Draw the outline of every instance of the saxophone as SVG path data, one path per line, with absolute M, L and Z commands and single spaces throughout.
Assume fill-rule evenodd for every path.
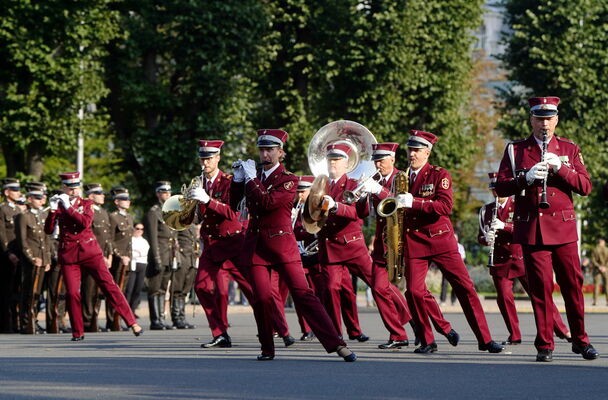
M 394 284 L 398 284 L 404 277 L 405 261 L 404 252 L 403 233 L 405 213 L 404 209 L 398 206 L 397 195 L 407 193 L 409 189 L 409 168 L 405 172 L 401 171 L 395 175 L 393 183 L 395 196 L 386 198 L 379 203 L 377 207 L 377 214 L 386 218 L 386 223 L 384 235 L 384 244 L 387 249 L 386 256 L 388 275 L 389 281 Z

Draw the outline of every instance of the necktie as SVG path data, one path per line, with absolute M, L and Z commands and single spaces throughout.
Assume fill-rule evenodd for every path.
M 266 174 L 264 173 L 260 174 L 262 175 L 261 178 L 261 182 L 264 183 L 266 179 Z
M 209 194 L 211 187 L 211 181 L 208 179 L 207 179 L 205 184 L 206 192 Z
M 332 191 L 335 185 L 335 181 L 333 179 L 330 183 L 330 191 Z
M 411 175 L 411 179 L 410 180 L 412 184 L 415 182 L 417 173 L 415 172 L 414 171 Z

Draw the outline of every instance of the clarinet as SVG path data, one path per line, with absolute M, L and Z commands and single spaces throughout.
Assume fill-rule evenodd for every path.
M 542 209 L 546 209 L 550 207 L 547 198 L 547 186 L 548 174 L 547 177 L 543 180 L 543 184 L 539 206 Z M 547 132 L 546 128 L 543 132 L 543 140 L 541 156 L 541 160 L 544 161 L 547 150 L 548 143 Z
M 496 231 L 493 229 L 490 230 L 494 232 L 494 238 L 489 245 L 489 252 L 488 263 L 487 265 L 489 268 L 494 267 L 494 252 L 496 237 Z M 495 220 L 496 222 L 497 216 L 497 211 L 499 206 L 498 201 L 498 196 L 496 196 L 492 216 L 490 227 Z

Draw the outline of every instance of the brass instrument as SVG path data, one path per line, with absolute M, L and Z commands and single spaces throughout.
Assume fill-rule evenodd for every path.
M 189 198 L 190 191 L 194 189 L 202 186 L 202 182 L 201 177 L 194 177 L 187 188 L 185 184 L 181 187 L 181 194 L 171 196 L 162 206 L 162 217 L 166 225 L 171 229 L 177 231 L 181 231 L 187 229 L 193 222 L 198 202 L 199 201 Z
M 367 194 L 364 189 L 366 183 L 371 179 L 375 180 L 376 177 L 380 175 L 380 171 L 378 168 L 375 173 L 369 177 L 365 178 L 364 176 L 360 181 L 357 187 L 351 191 L 345 191 L 343 194 L 343 200 L 348 204 L 356 203 L 359 199 Z
M 397 284 L 403 279 L 405 266 L 404 245 L 402 238 L 404 225 L 405 214 L 405 210 L 398 205 L 397 195 L 407 193 L 409 189 L 409 166 L 405 172 L 401 171 L 396 174 L 393 183 L 395 196 L 386 198 L 379 203 L 376 210 L 379 216 L 386 218 L 386 225 L 384 235 L 384 244 L 387 249 L 386 259 L 387 263 L 388 278 L 391 283 Z
M 310 193 L 303 209 L 302 218 L 303 225 L 307 232 L 316 233 L 320 231 L 328 216 L 328 211 L 322 209 L 322 203 L 323 196 L 329 193 L 329 187 L 328 168 L 326 156 L 326 147 L 331 144 L 345 144 L 352 148 L 346 173 L 350 178 L 359 179 L 363 176 L 370 176 L 377 170 L 371 160 L 372 144 L 378 143 L 373 134 L 365 127 L 357 122 L 345 120 L 338 120 L 327 124 L 317 131 L 310 142 L 308 150 L 308 163 L 312 174 L 316 177 L 311 188 Z

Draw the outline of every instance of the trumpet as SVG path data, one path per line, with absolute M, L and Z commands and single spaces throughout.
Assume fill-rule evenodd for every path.
M 374 174 L 367 178 L 361 179 L 357 187 L 351 191 L 344 191 L 343 197 L 346 203 L 350 204 L 354 203 L 367 194 L 364 189 L 365 185 L 369 180 L 374 179 L 380 174 L 380 170 L 378 168 Z

